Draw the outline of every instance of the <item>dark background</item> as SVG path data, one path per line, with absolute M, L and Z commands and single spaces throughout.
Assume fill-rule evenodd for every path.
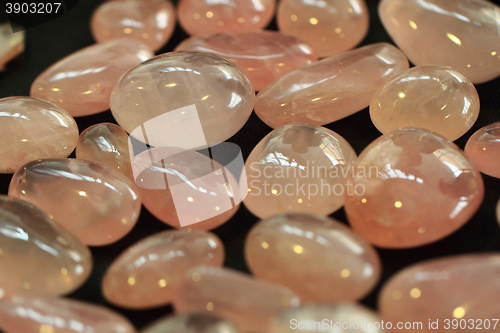
M 26 51 L 7 65 L 7 71 L 0 74 L 0 98 L 12 96 L 29 95 L 30 84 L 46 68 L 67 55 L 93 43 L 89 28 L 89 20 L 92 12 L 101 1 L 97 0 L 82 0 L 70 12 L 54 20 L 26 31 Z M 372 308 L 376 308 L 376 300 L 381 284 L 397 271 L 415 262 L 438 257 L 466 253 L 494 251 L 500 250 L 500 231 L 495 216 L 495 207 L 500 195 L 500 180 L 483 175 L 485 186 L 485 200 L 472 220 L 459 230 L 445 239 L 430 245 L 406 250 L 391 250 L 377 249 L 383 264 L 383 274 L 379 284 L 369 296 L 361 302 Z M 125 249 L 142 238 L 170 227 L 158 220 L 143 208 L 139 221 L 130 234 L 115 244 L 103 247 L 91 248 L 94 258 L 94 269 L 90 278 L 82 287 L 67 297 L 90 302 L 106 305 L 123 314 L 139 329 L 154 320 L 171 312 L 168 306 L 145 311 L 134 311 L 118 308 L 107 304 L 100 291 L 100 283 L 107 266 Z M 221 238 L 225 245 L 227 254 L 225 266 L 248 272 L 243 256 L 244 239 L 250 228 L 257 222 L 257 218 L 250 214 L 243 205 L 237 214 L 225 224 L 213 231 Z M 372 141 L 381 135 L 370 120 L 368 108 L 349 117 L 325 126 L 345 137 L 359 154 Z M 479 117 L 473 128 L 456 142 L 462 149 L 470 136 L 481 127 L 500 120 L 500 79 L 476 86 L 482 103 Z M 245 160 L 254 146 L 271 130 L 253 113 L 246 125 L 230 140 L 241 147 Z M 366 0 L 370 10 L 370 30 L 362 45 L 391 40 L 383 28 L 377 15 L 377 0 Z M 96 115 L 76 118 L 80 132 L 94 124 L 104 122 L 115 122 L 109 110 Z M 172 38 L 157 54 L 172 51 L 177 44 L 187 37 L 178 24 Z M 0 174 L 0 193 L 7 194 L 11 175 Z M 343 209 L 331 216 L 347 224 Z M 274 20 L 268 29 L 277 30 Z

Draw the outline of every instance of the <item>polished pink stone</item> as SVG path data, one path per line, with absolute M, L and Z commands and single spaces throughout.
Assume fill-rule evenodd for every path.
M 135 329 L 129 321 L 121 315 L 104 307 L 72 300 L 68 299 L 34 298 L 26 298 L 17 297 L 0 302 L 0 328 L 7 333 L 74 333 L 78 332 L 85 333 L 136 333 Z
M 140 196 L 134 183 L 121 173 L 108 168 L 104 165 L 88 161 L 72 159 L 48 159 L 31 162 L 25 165 L 14 174 L 9 187 L 9 195 L 23 199 L 36 205 L 46 213 L 53 217 L 55 222 L 81 241 L 86 244 L 94 246 L 99 246 L 113 243 L 125 236 L 134 226 L 138 218 L 141 207 Z
M 145 329 L 140 332 L 143 333 L 183 333 L 187 332 L 192 333 L 240 333 L 232 323 L 218 317 L 203 313 L 192 313 L 190 314 L 173 316 L 169 316 L 150 325 Z
M 176 51 L 187 51 L 208 52 L 217 54 L 230 60 L 240 68 L 246 74 L 256 91 L 261 90 L 286 73 L 296 68 L 310 64 L 319 58 L 309 45 L 296 37 L 286 35 L 273 31 L 258 31 L 244 32 L 227 32 L 193 37 L 183 42 L 177 46 Z
M 5 69 L 5 64 L 7 63 L 24 51 L 24 31 L 19 31 L 13 34 L 11 26 L 9 23 L 0 24 L 0 73 Z
M 481 176 L 464 154 L 456 145 L 442 137 L 426 130 L 409 128 L 396 131 L 384 135 L 373 142 L 361 153 L 355 165 L 355 173 L 349 175 L 350 188 L 346 191 L 345 208 L 348 219 L 354 231 L 370 242 L 378 246 L 388 248 L 406 248 L 432 243 L 452 233 L 465 224 L 474 214 L 481 204 L 484 194 L 484 188 Z
M 496 122 L 480 129 L 473 134 L 469 139 L 465 147 L 465 153 L 471 160 L 479 171 L 493 177 L 500 178 L 500 122 Z
M 474 83 L 482 83 L 493 79 L 500 75 L 500 46 L 499 37 L 500 15 L 500 7 L 489 1 L 481 0 L 382 0 L 379 5 L 379 15 L 385 28 L 394 41 L 406 54 L 412 63 L 419 65 L 445 65 L 459 71 Z
M 353 0 L 343 1 L 333 0 L 319 1 L 297 0 L 283 0 L 279 3 L 277 15 L 277 23 L 279 28 L 283 33 L 299 37 L 310 44 L 320 57 L 324 57 L 343 52 L 354 47 L 362 41 L 368 32 L 369 24 L 369 16 L 368 9 L 364 0 Z
M 119 38 L 130 38 L 141 42 L 149 46 L 152 50 L 156 51 L 163 47 L 171 37 L 175 27 L 175 15 L 174 8 L 169 0 L 120 0 L 116 1 L 108 1 L 101 4 L 94 12 L 91 19 L 91 31 L 96 41 L 101 42 Z
M 152 57 L 153 53 L 145 44 L 129 39 L 119 39 L 86 47 L 58 61 L 47 69 L 36 78 L 31 87 L 30 95 L 56 104 L 73 116 L 83 116 L 97 113 L 109 109 L 109 102 L 111 91 L 124 73 L 131 68 Z
M 175 285 L 189 269 L 202 265 L 207 266 L 222 266 L 224 259 L 224 251 L 222 243 L 216 235 L 207 232 L 186 230 L 169 230 L 151 236 L 138 242 L 122 254 L 111 264 L 102 281 L 102 288 L 103 294 L 108 301 L 122 307 L 138 309 L 148 308 L 171 303 L 175 290 Z
M 286 286 L 296 293 L 302 301 L 328 302 L 343 301 L 354 301 L 362 298 L 374 287 L 380 276 L 381 267 L 378 255 L 374 249 L 362 239 L 356 235 L 348 228 L 337 221 L 323 216 L 297 213 L 287 213 L 259 222 L 248 234 L 245 244 L 245 258 L 251 272 L 257 277 Z
M 70 236 L 62 229 L 57 226 L 46 214 L 30 203 L 0 194 L 0 300 L 17 295 L 44 296 L 53 296 L 67 294 L 81 286 L 90 275 L 92 268 L 92 257 L 89 249 Z M 0 328 L 3 320 L 0 319 Z M 3 300 L 0 305 L 4 304 Z
M 377 43 L 339 54 L 291 71 L 278 79 L 257 95 L 254 109 L 259 118 L 272 128 L 276 128 L 283 125 L 294 122 L 302 122 L 323 125 L 344 118 L 369 106 L 371 100 L 377 89 L 408 68 L 409 64 L 404 54 L 395 47 L 386 43 Z
M 500 271 L 500 256 L 497 252 L 487 254 L 472 254 L 449 257 L 431 260 L 414 265 L 404 269 L 391 278 L 384 286 L 379 296 L 379 310 L 383 320 L 395 323 L 400 322 L 422 322 L 424 327 L 404 330 L 410 332 L 428 332 L 469 332 L 481 330 L 494 332 L 498 330 L 498 325 L 493 329 L 500 310 L 498 299 L 500 295 L 500 282 L 498 278 Z M 438 322 L 434 329 L 429 329 L 429 321 L 433 323 Z

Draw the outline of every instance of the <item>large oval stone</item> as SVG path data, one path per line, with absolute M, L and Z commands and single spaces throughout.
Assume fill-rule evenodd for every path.
M 398 75 L 375 93 L 370 105 L 370 116 L 375 126 L 384 134 L 401 128 L 414 127 L 423 128 L 439 134 L 453 141 L 465 134 L 474 124 L 478 117 L 480 106 L 478 94 L 473 84 L 464 76 L 456 70 L 443 66 L 416 66 Z
M 459 71 L 474 83 L 482 83 L 493 79 L 500 75 L 500 47 L 498 27 L 500 26 L 500 8 L 492 2 L 481 0 L 459 0 L 455 1 L 437 0 L 382 0 L 379 5 L 379 15 L 385 28 L 394 41 L 415 65 L 445 65 Z
M 261 218 L 267 218 L 286 211 L 302 212 L 329 215 L 343 206 L 347 174 L 352 171 L 357 156 L 354 150 L 342 136 L 326 128 L 314 125 L 300 123 L 286 125 L 273 131 L 263 138 L 250 154 L 245 164 L 248 193 L 244 201 L 245 206 L 255 215 Z
M 46 213 L 53 217 L 55 222 L 81 241 L 86 244 L 94 246 L 99 246 L 113 243 L 125 236 L 133 227 L 138 219 L 141 206 L 140 196 L 135 185 L 125 176 L 100 164 L 89 161 L 70 159 L 48 159 L 31 162 L 25 165 L 14 174 L 9 187 L 9 195 L 28 201 L 36 205 Z
M 120 39 L 90 46 L 75 52 L 53 64 L 36 78 L 31 87 L 30 95 L 53 103 L 65 110 L 73 116 L 83 116 L 101 112 L 110 108 L 109 103 L 110 95 L 112 90 L 122 75 L 129 69 L 154 56 L 153 52 L 145 44 L 129 39 Z
M 354 231 L 370 242 L 378 246 L 388 248 L 407 248 L 432 243 L 454 232 L 468 221 L 480 206 L 484 195 L 484 188 L 481 176 L 464 154 L 456 145 L 442 137 L 426 130 L 409 128 L 396 131 L 384 135 L 373 142 L 363 151 L 356 162 L 354 175 L 350 174 L 348 180 L 352 186 L 346 191 L 345 208 L 348 219 Z
M 264 31 L 259 30 L 248 32 L 229 32 L 206 35 L 191 38 L 178 45 L 176 51 L 189 51 L 208 52 L 217 54 L 230 60 L 240 68 L 246 74 L 253 86 L 254 90 L 258 91 L 264 88 L 280 77 L 284 74 L 296 68 L 310 64 L 319 58 L 309 45 L 296 37 L 286 35 L 273 31 Z
M 341 119 L 368 107 L 373 96 L 377 89 L 408 68 L 409 64 L 403 53 L 394 46 L 384 43 L 377 43 L 339 54 L 291 71 L 278 79 L 258 94 L 255 103 L 255 112 L 266 124 L 273 128 L 294 122 L 301 122 L 322 125 Z
M 197 333 L 238 333 L 237 328 L 232 323 L 209 314 L 192 313 L 187 315 L 171 316 L 159 320 L 140 332 L 143 333 L 178 333 L 182 332 Z
M 138 309 L 148 308 L 166 304 L 171 302 L 175 288 L 175 284 L 182 279 L 187 270 L 201 265 L 206 266 L 222 266 L 224 259 L 224 251 L 222 243 L 216 235 L 200 231 L 182 230 L 169 230 L 151 236 L 142 240 L 135 244 L 117 258 L 108 269 L 102 281 L 102 288 L 103 294 L 108 301 L 122 307 Z
M 53 221 L 47 215 L 30 203 L 14 198 L 0 195 L 0 273 L 0 299 L 11 297 L 17 295 L 53 296 L 66 294 L 76 289 L 85 282 L 92 270 L 92 257 L 89 249 L 70 236 L 62 229 L 55 225 Z M 0 305 L 3 305 L 5 301 L 1 301 Z
M 4 149 L 0 151 L 0 173 L 12 173 L 25 163 L 42 158 L 64 158 L 71 154 L 75 147 L 78 140 L 78 127 L 74 119 L 69 114 L 52 103 L 29 97 L 9 97 L 0 99 L 0 140 Z
M 322 216 L 296 213 L 289 213 L 276 216 L 258 223 L 248 234 L 245 244 L 245 258 L 251 272 L 257 277 L 273 282 L 285 285 L 297 294 L 302 301 L 332 302 L 339 301 L 354 301 L 362 298 L 373 288 L 379 279 L 381 267 L 379 257 L 372 247 L 342 224 L 332 219 Z
M 308 42 L 321 57 L 325 57 L 351 49 L 361 42 L 367 34 L 369 26 L 369 18 L 368 9 L 364 0 L 335 1 L 337 0 L 318 1 L 296 0 L 283 0 L 278 4 L 277 21 L 279 29 L 284 33 L 298 37 Z
M 469 139 L 465 147 L 465 152 L 477 168 L 477 169 L 483 173 L 493 177 L 500 178 L 500 122 L 494 123 L 484 127 L 475 132 Z
M 11 25 L 8 23 L 0 24 L 0 73 L 5 69 L 5 65 L 24 51 L 24 31 L 20 31 L 13 33 Z

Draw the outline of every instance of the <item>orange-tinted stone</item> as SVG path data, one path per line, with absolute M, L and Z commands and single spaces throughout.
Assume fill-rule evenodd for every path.
M 500 178 L 500 122 L 496 122 L 480 129 L 473 134 L 469 139 L 465 147 L 465 152 L 479 171 L 493 177 Z
M 0 73 L 5 69 L 5 64 L 7 63 L 24 51 L 24 31 L 19 31 L 13 34 L 11 26 L 9 23 L 0 24 Z

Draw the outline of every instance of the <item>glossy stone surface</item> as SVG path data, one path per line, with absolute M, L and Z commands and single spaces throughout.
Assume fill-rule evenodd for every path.
M 389 248 L 406 248 L 432 243 L 451 234 L 467 222 L 474 214 L 479 207 L 484 196 L 484 189 L 482 177 L 463 153 L 456 145 L 442 137 L 421 129 L 402 129 L 382 136 L 370 144 L 360 155 L 355 165 L 356 174 L 348 176 L 352 186 L 346 191 L 345 208 L 348 219 L 355 232 L 370 242 L 380 247 Z
M 375 93 L 370 105 L 370 116 L 375 126 L 384 134 L 402 128 L 413 127 L 424 128 L 437 133 L 453 141 L 464 135 L 473 126 L 479 115 L 480 103 L 478 94 L 474 86 L 469 80 L 456 70 L 443 66 L 416 66 L 398 75 Z
M 88 248 L 81 244 L 56 225 L 46 214 L 30 203 L 14 198 L 0 195 L 0 273 L 0 300 L 17 295 L 55 296 L 69 293 L 83 284 L 90 274 L 92 269 L 92 257 Z M 0 305 L 4 304 L 3 300 Z
M 337 221 L 323 216 L 297 213 L 287 213 L 259 222 L 248 234 L 245 244 L 245 258 L 251 272 L 258 278 L 285 285 L 298 295 L 301 301 L 333 302 L 338 301 L 353 301 L 363 298 L 376 284 L 380 276 L 380 261 L 378 255 L 372 247 L 346 227 Z
M 95 305 L 67 299 L 60 299 L 24 298 L 16 297 L 12 299 L 0 302 L 0 328 L 7 333 L 71 333 L 75 332 L 110 333 L 135 333 L 136 331 L 130 322 L 123 316 L 102 306 Z
M 75 52 L 58 61 L 43 72 L 36 78 L 31 87 L 30 95 L 53 103 L 64 109 L 73 116 L 83 116 L 98 113 L 109 109 L 109 102 L 111 91 L 124 73 L 131 68 L 150 58 L 154 55 L 150 48 L 139 42 L 128 39 L 120 39 L 90 46 Z
M 5 69 L 5 64 L 11 60 L 24 51 L 24 31 L 13 33 L 11 27 L 9 23 L 0 24 L 0 73 Z
M 498 278 L 500 271 L 500 256 L 496 253 L 488 254 L 475 254 L 456 256 L 436 259 L 419 263 L 401 271 L 391 278 L 384 286 L 379 297 L 379 309 L 382 319 L 394 321 L 421 321 L 425 324 L 439 320 L 439 329 L 432 329 L 433 332 L 460 332 L 460 321 L 467 329 L 471 319 L 475 327 L 485 329 L 484 319 L 490 320 L 490 331 L 495 324 L 491 320 L 497 315 L 500 308 L 498 301 L 500 294 L 500 282 Z M 446 318 L 452 326 L 452 319 L 459 324 L 454 327 L 445 328 Z M 416 329 L 407 331 L 415 332 L 423 330 Z M 481 280 L 485 283 L 477 283 Z
M 277 21 L 278 27 L 283 33 L 296 36 L 309 43 L 319 55 L 320 57 L 324 57 L 343 52 L 354 47 L 362 41 L 368 32 L 369 24 L 369 16 L 367 7 L 364 0 L 334 0 L 318 1 L 296 0 L 283 0 L 278 4 Z
M 29 97 L 8 97 L 0 100 L 0 173 L 12 173 L 25 163 L 42 158 L 64 158 L 71 154 L 75 147 L 78 139 L 78 127 L 74 119 L 66 112 L 55 105 L 41 100 Z
M 230 60 L 240 68 L 247 76 L 256 91 L 261 90 L 286 73 L 296 68 L 310 64 L 318 59 L 317 55 L 309 45 L 296 37 L 286 35 L 273 31 L 262 31 L 261 30 L 248 32 L 229 32 L 206 35 L 191 38 L 183 42 L 176 47 L 176 51 L 187 51 L 208 52 L 217 54 Z
M 385 28 L 394 41 L 415 65 L 443 65 L 448 66 L 462 73 L 474 83 L 481 83 L 491 80 L 500 75 L 500 47 L 498 27 L 500 26 L 500 8 L 492 2 L 481 0 L 382 0 L 379 5 L 379 15 Z
M 212 267 L 200 267 L 193 269 L 186 273 L 184 280 L 179 284 L 173 304 L 176 313 L 181 314 L 192 312 L 209 313 L 231 321 L 243 332 L 268 332 L 271 318 L 288 307 L 299 305 L 299 299 L 288 289 L 282 286 L 255 279 L 245 274 L 228 269 Z
M 471 160 L 479 171 L 493 177 L 500 178 L 500 122 L 494 123 L 484 127 L 475 132 L 469 139 L 465 147 L 465 153 Z
M 320 125 L 328 124 L 357 112 L 369 106 L 371 100 L 377 89 L 408 68 L 409 64 L 404 54 L 395 47 L 386 43 L 377 43 L 339 54 L 289 72 L 278 79 L 258 94 L 255 103 L 255 112 L 266 124 L 273 128 L 294 122 L 302 122 Z
M 141 206 L 140 196 L 135 185 L 125 176 L 100 164 L 89 161 L 70 159 L 48 159 L 31 162 L 25 165 L 14 174 L 9 187 L 9 195 L 28 201 L 36 205 L 46 213 L 53 217 L 56 223 L 82 242 L 89 245 L 96 246 L 111 244 L 125 236 L 133 227 L 138 219 Z
M 194 313 L 190 314 L 177 316 L 170 316 L 159 320 L 140 332 L 142 333 L 238 333 L 237 328 L 232 323 L 209 314 L 204 314 Z
M 163 231 L 142 240 L 135 244 L 117 258 L 108 269 L 102 281 L 102 288 L 103 294 L 108 301 L 116 305 L 127 308 L 142 309 L 168 304 L 172 300 L 175 289 L 175 285 L 189 269 L 202 265 L 207 266 L 222 266 L 224 259 L 224 251 L 222 243 L 216 235 L 200 231 L 176 230 Z
M 245 165 L 248 188 L 248 194 L 244 201 L 245 206 L 255 215 L 261 218 L 267 218 L 286 211 L 302 212 L 329 215 L 343 206 L 347 174 L 352 171 L 357 156 L 350 144 L 340 135 L 326 128 L 309 124 L 297 123 L 287 125 L 274 130 L 261 140 L 248 157 Z

